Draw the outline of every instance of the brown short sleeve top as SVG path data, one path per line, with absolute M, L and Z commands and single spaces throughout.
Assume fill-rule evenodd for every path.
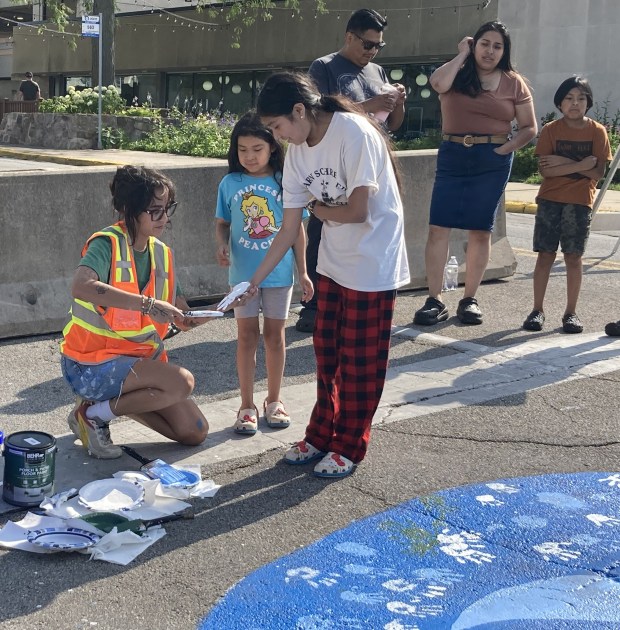
M 532 95 L 525 81 L 519 74 L 502 72 L 498 88 L 494 91 L 486 91 L 475 97 L 470 96 L 451 90 L 440 95 L 443 133 L 459 135 L 469 134 L 488 135 L 508 134 L 511 130 L 511 124 L 516 114 L 516 106 L 527 103 L 532 101 Z

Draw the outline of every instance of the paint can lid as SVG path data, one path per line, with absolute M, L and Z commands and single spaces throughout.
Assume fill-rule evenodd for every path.
M 27 450 L 36 450 L 47 449 L 54 446 L 56 443 L 56 439 L 51 435 L 47 433 L 34 431 L 20 431 L 7 436 L 6 441 L 6 447 L 10 446 L 14 448 L 19 448 Z

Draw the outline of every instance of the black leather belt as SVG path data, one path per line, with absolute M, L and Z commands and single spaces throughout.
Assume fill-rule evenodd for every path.
M 468 134 L 463 136 L 444 134 L 441 140 L 458 143 L 468 148 L 472 147 L 476 144 L 504 144 L 507 140 L 507 136 L 497 135 L 476 135 Z

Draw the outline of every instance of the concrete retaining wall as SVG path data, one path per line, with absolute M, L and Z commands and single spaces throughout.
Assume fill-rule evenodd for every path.
M 67 114 L 40 112 L 32 113 L 11 112 L 4 115 L 0 124 L 0 144 L 57 149 L 96 149 L 98 142 L 98 116 L 94 114 Z M 158 120 L 144 117 L 102 115 L 102 127 L 121 131 L 128 140 L 137 140 L 147 133 L 152 131 Z
M 116 167 L 86 167 L 81 171 L 52 171 L 40 173 L 0 174 L 0 196 L 3 200 L 0 224 L 0 338 L 61 331 L 68 310 L 70 285 L 84 242 L 92 232 L 113 222 L 114 218 L 108 186 Z M 177 184 L 179 207 L 165 239 L 175 251 L 179 279 L 188 297 L 219 296 L 227 291 L 227 270 L 218 266 L 215 260 L 214 211 L 218 183 L 227 171 L 223 161 L 220 166 L 171 168 L 163 169 Z M 434 176 L 436 150 L 398 153 L 403 175 L 403 197 L 405 209 L 406 237 L 412 276 L 411 288 L 425 288 L 424 248 L 428 227 L 428 211 Z M 505 217 L 502 212 L 497 223 L 491 262 L 484 278 L 488 280 L 512 275 L 517 267 L 514 255 L 506 238 Z M 454 230 L 450 251 L 463 263 L 465 247 L 465 233 Z

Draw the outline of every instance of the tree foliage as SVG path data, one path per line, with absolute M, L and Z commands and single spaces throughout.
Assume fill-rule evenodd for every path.
M 233 35 L 231 42 L 232 47 L 239 48 L 241 36 L 245 28 L 252 26 L 257 20 L 268 21 L 272 19 L 274 10 L 283 9 L 289 10 L 296 16 L 301 17 L 300 0 L 284 0 L 277 2 L 270 0 L 240 0 L 224 1 L 216 5 L 209 0 L 197 0 L 196 10 L 200 12 L 204 12 L 220 26 L 231 27 Z M 46 5 L 50 19 L 59 31 L 64 31 L 69 23 L 74 17 L 74 11 L 61 0 L 46 0 Z M 314 0 L 314 9 L 318 14 L 327 12 L 327 0 Z M 91 13 L 94 7 L 94 0 L 84 0 L 83 4 L 86 12 Z

